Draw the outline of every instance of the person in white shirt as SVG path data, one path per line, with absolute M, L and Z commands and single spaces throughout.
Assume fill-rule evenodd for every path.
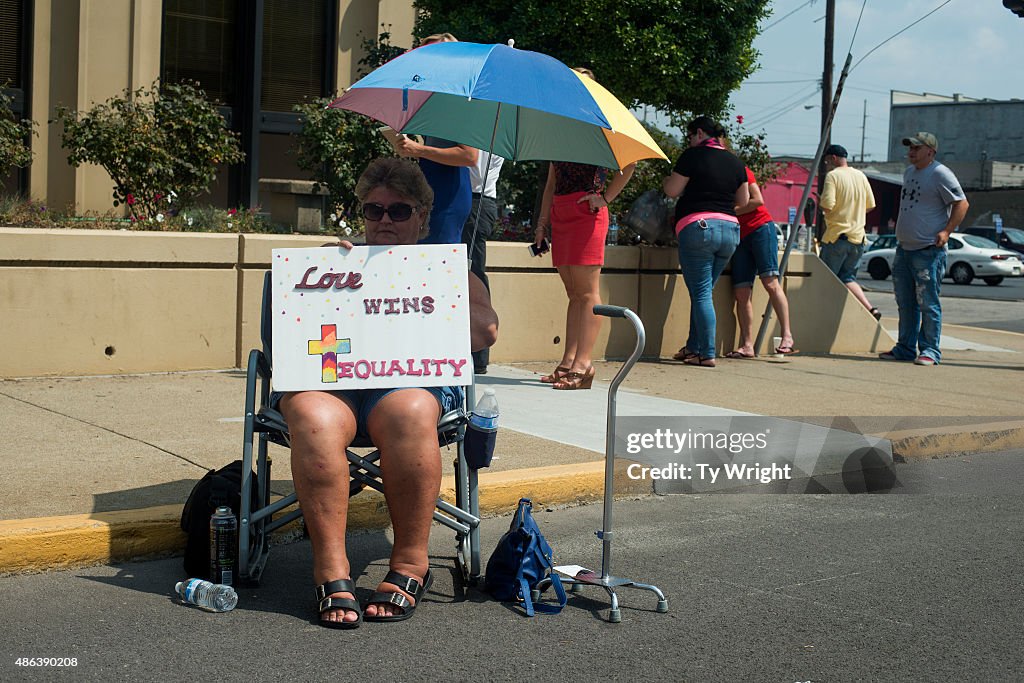
M 504 159 L 498 155 L 479 150 L 477 163 L 469 168 L 472 197 L 471 211 L 463 229 L 462 240 L 467 246 L 471 264 L 470 270 L 481 280 L 489 292 L 489 282 L 485 272 L 486 264 L 486 242 L 492 233 L 498 217 L 497 194 L 497 182 Z M 474 371 L 478 374 L 486 374 L 490 350 L 486 348 L 473 353 Z M 479 211 L 479 222 L 476 221 Z

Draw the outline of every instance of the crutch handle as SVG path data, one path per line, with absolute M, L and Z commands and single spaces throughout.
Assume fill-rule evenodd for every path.
M 593 309 L 594 315 L 623 318 L 628 309 L 624 307 L 608 305 L 596 305 Z

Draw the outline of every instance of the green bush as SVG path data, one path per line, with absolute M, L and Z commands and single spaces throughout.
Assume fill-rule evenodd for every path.
M 298 155 L 296 161 L 299 168 L 312 173 L 315 192 L 325 188 L 328 194 L 328 205 L 336 215 L 350 216 L 356 203 L 354 188 L 359 176 L 372 159 L 392 154 L 391 146 L 377 130 L 382 124 L 360 114 L 344 110 L 326 108 L 334 98 L 318 98 L 293 107 L 300 116 L 302 127 L 298 135 Z
M 171 215 L 194 204 L 216 178 L 217 165 L 238 163 L 244 159 L 236 134 L 226 129 L 224 120 L 202 90 L 189 83 L 164 85 L 161 91 L 155 82 L 150 89 L 125 90 L 121 96 L 109 99 L 85 112 L 77 112 L 62 106 L 57 108 L 55 120 L 63 125 L 62 145 L 68 152 L 68 163 L 75 167 L 83 163 L 93 163 L 103 167 L 114 181 L 113 206 L 124 204 L 133 221 L 147 222 L 159 215 Z
M 2 84 L 0 88 L 0 177 L 7 175 L 13 167 L 27 167 L 32 161 L 33 153 L 26 144 L 26 138 L 36 133 L 34 121 L 28 120 L 16 121 L 10 106 L 12 99 L 4 93 L 3 89 L 8 84 Z

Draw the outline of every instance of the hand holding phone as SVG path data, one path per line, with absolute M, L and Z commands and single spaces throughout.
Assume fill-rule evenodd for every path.
M 540 245 L 533 243 L 529 244 L 529 249 L 532 256 L 538 257 L 546 253 L 550 250 L 550 245 L 547 238 L 543 238 Z

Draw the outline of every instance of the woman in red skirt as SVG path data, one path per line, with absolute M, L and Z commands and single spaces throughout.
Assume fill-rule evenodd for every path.
M 551 162 L 535 234 L 535 243 L 539 246 L 551 226 L 552 261 L 562 279 L 568 298 L 564 352 L 561 361 L 552 373 L 541 378 L 541 382 L 547 383 L 560 390 L 591 389 L 595 372 L 592 362 L 592 352 L 602 322 L 593 313 L 593 306 L 600 304 L 599 281 L 609 221 L 608 206 L 621 192 L 633 173 L 636 164 L 630 164 L 619 173 L 590 165 L 566 162 Z M 593 74 L 584 69 L 575 69 L 591 78 Z

